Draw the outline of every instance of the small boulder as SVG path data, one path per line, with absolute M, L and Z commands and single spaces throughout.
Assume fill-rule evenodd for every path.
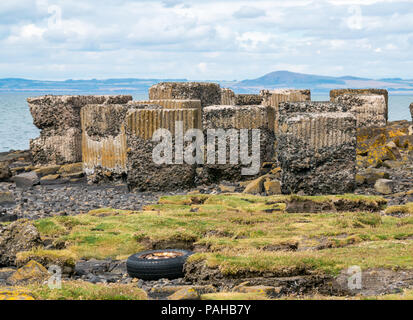
M 264 182 L 266 177 L 264 176 L 262 176 L 252 181 L 248 184 L 243 192 L 243 193 L 250 194 L 259 194 L 263 192 L 264 192 Z
M 56 173 L 61 167 L 60 165 L 52 165 L 50 166 L 46 166 L 38 168 L 34 170 L 40 177 L 52 175 Z
M 7 300 L 35 300 L 31 294 L 27 291 L 21 289 L 11 288 L 4 288 L 0 289 L 0 301 L 2 300 L 6 301 Z
M 40 183 L 39 177 L 38 176 L 36 172 L 32 171 L 33 172 L 23 173 L 15 176 L 11 179 L 15 182 L 17 188 L 29 188 Z
M 282 287 L 262 286 L 251 286 L 239 285 L 233 289 L 233 292 L 246 293 L 252 293 L 261 294 L 264 296 L 272 297 L 276 297 L 280 296 L 282 289 Z
M 23 283 L 34 282 L 42 282 L 50 277 L 49 273 L 47 269 L 37 262 L 32 260 L 30 261 L 24 266 L 18 269 L 7 281 L 14 285 Z
M 383 194 L 387 195 L 388 194 L 392 194 L 393 192 L 394 187 L 394 183 L 392 180 L 384 179 L 381 179 L 377 180 L 374 186 L 375 190 L 380 193 Z
M 168 297 L 168 300 L 200 300 L 200 296 L 198 292 L 195 288 L 185 288 L 176 292 Z
M 16 266 L 16 254 L 22 251 L 26 251 L 31 249 L 42 245 L 42 243 L 39 232 L 36 228 L 30 221 L 26 220 L 18 220 L 4 227 L 0 227 L 0 266 Z
M 58 171 L 59 174 L 70 174 L 74 173 L 83 172 L 83 163 L 81 162 L 77 163 L 74 163 L 63 165 Z
M 220 187 L 219 188 L 222 193 L 234 193 L 236 189 L 236 187 L 234 186 L 226 185 L 222 184 L 218 186 Z
M 0 206 L 14 205 L 15 204 L 15 200 L 13 194 L 10 192 L 1 192 L 0 190 Z
M 373 168 L 369 168 L 364 172 L 364 176 L 365 178 L 367 183 L 371 185 L 374 185 L 377 180 L 382 179 L 389 179 L 389 173 L 386 172 L 382 170 Z
M 3 181 L 8 181 L 11 176 L 12 175 L 9 167 L 7 162 L 0 162 L 0 182 Z
M 277 180 L 273 180 L 271 181 L 266 181 L 264 182 L 264 186 L 265 192 L 267 196 L 281 194 L 281 182 Z

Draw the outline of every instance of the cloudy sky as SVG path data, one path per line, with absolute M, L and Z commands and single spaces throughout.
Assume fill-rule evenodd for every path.
M 413 78 L 413 0 L 300 0 L 242 1 L 220 0 L 165 0 L 161 1 L 125 0 L 1 0 L 0 5 L 0 77 L 19 77 L 56 80 L 72 78 L 76 79 L 136 77 L 143 78 L 185 78 L 197 80 L 209 79 L 226 80 L 255 78 L 272 71 L 281 70 L 337 76 L 350 75 L 378 78 L 387 77 Z

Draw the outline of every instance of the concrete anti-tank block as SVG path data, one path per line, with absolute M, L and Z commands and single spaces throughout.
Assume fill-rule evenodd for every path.
M 219 84 L 206 82 L 162 82 L 153 86 L 149 90 L 149 100 L 181 99 L 192 99 L 201 100 L 202 109 L 206 106 L 213 105 L 217 105 L 221 104 L 221 89 Z
M 385 89 L 377 89 L 372 88 L 368 89 L 335 89 L 330 91 L 330 97 L 331 101 L 335 101 L 338 96 L 342 95 L 346 95 L 353 94 L 351 95 L 370 94 L 374 94 L 381 95 L 384 97 L 386 105 L 386 112 L 385 110 L 386 118 L 386 122 L 388 119 L 388 91 Z
M 33 157 L 33 161 L 37 164 L 62 164 L 82 161 L 81 142 L 82 141 L 80 112 L 83 106 L 90 104 L 126 103 L 132 99 L 132 96 L 58 96 L 49 95 L 45 96 L 37 97 L 27 99 L 34 123 L 41 131 L 40 137 L 31 141 L 31 152 Z
M 230 142 L 232 136 L 228 130 L 232 129 L 236 129 L 234 138 L 238 140 L 238 146 L 235 152 L 240 156 L 240 134 L 239 129 L 249 129 L 248 140 L 249 155 L 252 147 L 252 129 L 259 129 L 259 144 L 260 150 L 259 155 L 259 164 L 272 160 L 274 149 L 274 108 L 259 105 L 247 106 L 210 106 L 203 109 L 203 125 L 205 141 L 208 142 L 208 129 L 220 129 L 225 130 L 226 138 L 226 145 L 225 164 L 218 164 L 218 152 L 216 152 L 215 164 L 208 162 L 206 151 L 206 160 L 202 170 L 202 174 L 200 178 L 204 183 L 216 183 L 222 180 L 233 181 L 249 180 L 261 173 L 261 167 L 259 166 L 260 172 L 254 175 L 242 175 L 242 168 L 246 167 L 242 163 L 239 157 L 237 164 L 231 163 L 230 150 Z
M 355 186 L 356 158 L 356 118 L 352 113 L 341 111 L 346 109 L 345 105 L 325 103 L 315 103 L 315 108 L 310 108 L 314 103 L 282 103 L 280 109 L 279 128 L 277 132 L 277 150 L 279 162 L 282 169 L 282 190 L 284 194 L 296 193 L 301 191 L 308 195 L 323 194 L 339 194 L 353 191 Z M 299 112 L 307 105 L 307 113 Z M 318 112 L 325 107 L 328 111 Z M 297 111 L 297 112 L 288 112 L 288 110 Z
M 387 122 L 387 110 L 385 98 L 383 95 L 371 94 L 343 94 L 345 95 L 340 95 L 335 98 L 335 102 L 348 105 L 350 107 L 350 111 L 355 115 L 357 122 L 357 128 L 368 127 L 381 127 L 386 126 Z
M 129 110 L 125 121 L 127 140 L 127 157 L 126 161 L 127 169 L 127 180 L 128 186 L 131 190 L 144 191 L 160 191 L 186 189 L 194 186 L 196 169 L 196 164 L 189 164 L 183 161 L 183 158 L 177 156 L 177 136 L 182 135 L 190 129 L 201 129 L 200 124 L 200 109 L 149 109 Z M 153 158 L 153 153 L 154 149 L 159 143 L 152 140 L 154 133 L 159 129 L 165 129 L 169 131 L 171 135 L 171 145 L 172 163 L 157 164 Z M 177 122 L 182 124 L 182 128 L 179 132 L 175 130 Z

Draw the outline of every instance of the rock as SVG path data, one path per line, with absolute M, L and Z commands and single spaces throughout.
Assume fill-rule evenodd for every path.
M 73 163 L 64 165 L 62 165 L 58 171 L 59 174 L 69 174 L 81 172 L 83 171 L 83 163 L 81 162 L 77 163 Z
M 250 194 L 259 194 L 263 192 L 264 192 L 264 182 L 266 178 L 265 175 L 254 180 L 248 184 L 243 192 L 243 193 Z
M 271 181 L 266 181 L 264 182 L 264 186 L 265 192 L 267 196 L 281 194 L 281 182 L 277 180 L 273 180 Z
M 16 272 L 16 270 L 12 268 L 1 268 L 0 271 L 0 287 L 4 284 L 6 284 L 8 279 Z
M 34 170 L 38 175 L 40 177 L 51 175 L 55 174 L 60 168 L 62 166 L 58 165 L 53 165 L 51 166 L 47 166 L 38 168 Z
M 236 187 L 235 186 L 231 186 L 222 184 L 220 185 L 219 186 L 219 187 L 222 193 L 234 193 L 236 189 Z
M 45 280 L 49 278 L 50 276 L 47 269 L 37 262 L 32 260 L 30 261 L 24 266 L 19 269 L 7 280 L 14 285 L 23 283 L 32 282 L 40 282 Z
M 410 105 L 410 111 L 412 119 L 413 122 L 413 103 L 411 104 Z
M 168 297 L 168 300 L 200 300 L 200 295 L 195 288 L 185 288 L 176 292 Z
M 53 181 L 58 179 L 60 176 L 60 174 L 53 174 L 45 176 L 40 179 L 41 182 L 49 181 Z
M 366 177 L 360 174 L 356 174 L 355 179 L 356 183 L 359 185 L 361 185 L 365 183 L 366 181 Z
M 394 169 L 401 168 L 403 165 L 404 164 L 400 161 L 386 160 L 383 164 L 383 166 L 389 169 Z
M 20 252 L 29 250 L 42 245 L 42 243 L 39 232 L 33 224 L 27 220 L 18 220 L 4 227 L 0 227 L 0 266 L 16 266 L 16 255 Z
M 387 142 L 386 146 L 391 152 L 394 155 L 395 159 L 399 159 L 399 160 L 401 159 L 401 155 L 399 150 L 396 144 L 394 144 L 396 143 L 392 141 L 388 143 Z
M 17 188 L 27 188 L 31 187 L 40 183 L 39 177 L 38 177 L 37 173 L 32 171 L 33 172 L 23 173 L 13 177 L 12 179 L 15 183 Z
M 21 289 L 11 288 L 1 288 L 0 291 L 0 300 L 35 300 L 31 294 L 27 291 Z
M 0 191 L 0 206 L 13 205 L 15 204 L 15 200 L 13 194 L 10 192 L 4 192 Z
M 8 180 L 11 176 L 12 175 L 8 164 L 7 162 L 0 162 L 0 182 L 3 181 L 8 181 Z
M 156 287 L 152 287 L 149 292 L 152 297 L 154 297 L 162 299 L 170 296 L 181 290 L 185 289 L 189 290 L 192 289 L 196 291 L 199 295 L 201 295 L 209 293 L 215 293 L 218 291 L 217 290 L 214 286 L 210 285 L 201 286 L 199 285 L 192 286 L 188 285 L 166 285 L 168 286 Z
M 249 286 L 242 285 L 235 287 L 232 292 L 247 293 L 256 293 L 261 294 L 265 296 L 272 297 L 279 297 L 281 293 L 282 289 L 282 287 L 262 286 Z
M 387 195 L 388 194 L 392 194 L 393 192 L 394 187 L 394 183 L 392 180 L 384 179 L 381 179 L 377 180 L 374 186 L 375 190 L 380 193 L 383 194 Z
M 388 179 L 390 178 L 389 173 L 386 172 L 382 170 L 373 168 L 367 168 L 369 169 L 365 170 L 364 175 L 365 178 L 367 183 L 371 185 L 374 185 L 377 180 L 382 179 Z

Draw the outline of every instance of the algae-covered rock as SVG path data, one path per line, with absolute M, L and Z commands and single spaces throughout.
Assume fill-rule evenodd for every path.
M 32 282 L 41 282 L 49 278 L 49 274 L 47 269 L 36 261 L 31 260 L 25 265 L 17 270 L 8 280 L 11 283 L 15 285 L 16 284 Z

